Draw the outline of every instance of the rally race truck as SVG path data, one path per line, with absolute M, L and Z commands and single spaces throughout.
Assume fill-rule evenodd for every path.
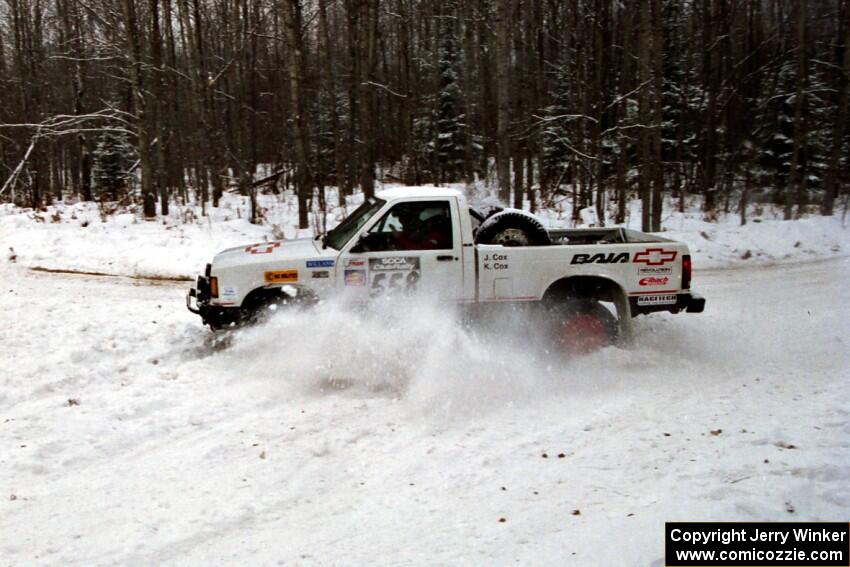
M 498 209 L 486 216 L 471 208 L 461 191 L 432 187 L 398 187 L 368 198 L 337 226 L 320 237 L 256 243 L 228 249 L 217 254 L 186 297 L 187 307 L 214 330 L 255 321 L 286 305 L 311 305 L 333 296 L 365 306 L 378 297 L 428 295 L 475 310 L 508 304 L 541 310 L 555 337 L 568 349 L 585 351 L 632 338 L 632 317 L 658 311 L 700 313 L 706 300 L 690 290 L 691 260 L 686 244 L 620 227 L 548 230 L 532 215 L 515 209 Z

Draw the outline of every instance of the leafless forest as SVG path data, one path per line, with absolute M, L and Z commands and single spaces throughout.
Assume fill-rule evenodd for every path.
M 643 228 L 658 230 L 663 197 L 681 205 L 698 195 L 706 215 L 745 211 L 747 202 L 772 202 L 784 207 L 786 218 L 812 213 L 832 214 L 848 195 L 848 88 L 850 73 L 850 0 L 0 0 L 0 199 L 36 208 L 64 198 L 139 204 L 148 218 L 167 211 L 169 202 L 193 200 L 215 208 L 223 191 L 237 191 L 254 199 L 259 191 L 295 190 L 302 227 L 307 225 L 309 205 L 325 206 L 325 187 L 340 187 L 339 195 L 374 191 L 376 180 L 410 183 L 488 182 L 507 203 L 537 207 L 560 195 L 578 206 L 612 210 L 621 220 L 629 198 L 643 199 Z

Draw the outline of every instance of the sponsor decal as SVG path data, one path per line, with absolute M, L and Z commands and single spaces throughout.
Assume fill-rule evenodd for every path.
M 259 243 L 250 245 L 245 248 L 245 252 L 252 254 L 267 254 L 273 252 L 277 248 L 281 246 L 281 242 L 266 242 L 264 243 Z
M 264 273 L 264 282 L 273 284 L 278 283 L 293 283 L 298 281 L 298 271 L 294 269 L 289 270 L 269 271 Z
M 329 278 L 329 271 L 325 270 L 321 270 L 319 271 L 313 271 L 312 274 L 312 278 L 315 279 L 324 279 Z
M 677 301 L 677 294 L 657 294 L 655 295 L 645 295 L 637 298 L 637 304 L 640 306 L 665 305 L 675 304 Z
M 485 254 L 483 259 L 482 266 L 484 270 L 507 270 L 511 268 L 508 262 L 508 257 L 506 254 L 494 253 L 492 254 Z
M 620 253 L 599 253 L 591 255 L 592 254 L 575 254 L 572 258 L 570 264 L 582 264 L 597 263 L 601 264 L 620 263 L 628 263 L 629 259 L 629 253 L 625 252 Z
M 370 276 L 371 280 L 370 289 L 370 296 L 375 297 L 387 293 L 394 293 L 398 292 L 409 293 L 415 292 L 421 275 L 419 257 L 389 257 L 387 258 L 374 258 L 369 260 Z
M 397 257 L 373 258 L 369 260 L 369 269 L 375 271 L 408 271 L 412 269 L 419 269 L 419 257 Z
M 662 286 L 667 284 L 670 278 L 665 276 L 666 277 L 646 277 L 639 280 L 639 286 Z
M 361 287 L 365 287 L 367 279 L 366 276 L 366 270 L 357 269 L 351 270 L 344 270 L 344 278 L 345 286 Z
M 306 268 L 329 268 L 334 267 L 336 261 L 332 260 L 310 260 L 306 261 Z
M 660 266 L 675 260 L 677 256 L 677 252 L 664 250 L 660 248 L 650 248 L 636 253 L 633 260 L 634 263 L 643 263 L 649 266 Z
M 649 275 L 653 276 L 664 275 L 672 275 L 672 267 L 648 267 L 640 267 L 637 271 L 638 275 Z
M 222 286 L 220 294 L 222 298 L 233 297 L 237 297 L 238 293 L 237 287 L 233 286 Z
M 365 260 L 359 259 L 346 259 L 345 262 L 345 267 L 356 267 L 365 266 Z

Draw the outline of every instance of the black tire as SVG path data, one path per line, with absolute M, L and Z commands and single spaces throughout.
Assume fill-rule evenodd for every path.
M 299 306 L 312 305 L 315 301 L 310 300 L 306 297 L 294 296 L 290 295 L 280 288 L 268 288 L 255 291 L 247 297 L 242 306 L 242 316 L 241 323 L 250 325 L 263 322 L 276 312 L 281 310 Z
M 496 214 L 491 217 L 478 229 L 475 240 L 477 244 L 500 244 L 504 246 L 545 246 L 551 243 L 548 232 L 542 224 L 532 216 L 518 211 L 505 211 Z
M 617 343 L 618 337 L 618 324 L 616 316 L 599 302 L 591 299 L 569 298 L 557 304 L 553 310 L 552 331 L 553 338 L 560 349 L 570 355 L 586 354 Z

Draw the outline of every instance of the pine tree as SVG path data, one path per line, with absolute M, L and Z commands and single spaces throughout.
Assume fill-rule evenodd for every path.
M 412 179 L 418 184 L 426 180 L 431 181 L 436 181 L 437 156 L 438 156 L 436 121 L 437 121 L 436 113 L 430 110 L 435 107 L 433 94 L 420 97 L 422 109 L 413 116 L 411 134 L 411 151 L 412 155 L 406 167 L 411 170 L 404 175 Z
M 106 129 L 100 135 L 93 157 L 93 163 L 92 178 L 96 189 L 102 198 L 107 198 L 111 200 L 117 200 L 121 197 L 121 193 L 126 189 L 129 177 L 129 170 L 134 161 L 135 151 L 127 139 L 127 135 L 123 132 L 111 129 Z
M 462 58 L 456 18 L 443 18 L 441 22 L 441 36 L 438 50 L 439 90 L 436 122 L 437 132 L 437 159 L 440 181 L 445 182 L 459 179 L 463 175 L 465 143 L 465 130 L 460 73 Z
M 571 153 L 570 132 L 568 128 L 569 121 L 566 117 L 569 113 L 570 102 L 569 97 L 571 90 L 571 78 L 567 62 L 563 61 L 554 72 L 553 86 L 550 96 L 553 103 L 543 109 L 543 119 L 541 125 L 540 138 L 542 150 L 542 157 L 540 165 L 540 184 L 545 194 L 550 194 L 562 184 L 570 181 L 567 176 Z
M 778 205 L 783 202 L 791 168 L 793 148 L 794 122 L 793 95 L 769 97 L 764 106 L 765 111 L 759 121 L 762 126 L 757 145 L 762 148 L 760 164 L 768 179 L 761 179 L 761 185 L 773 188 L 772 201 Z M 794 92 L 795 71 L 791 62 L 786 62 L 781 65 L 778 74 L 779 88 L 785 93 Z

